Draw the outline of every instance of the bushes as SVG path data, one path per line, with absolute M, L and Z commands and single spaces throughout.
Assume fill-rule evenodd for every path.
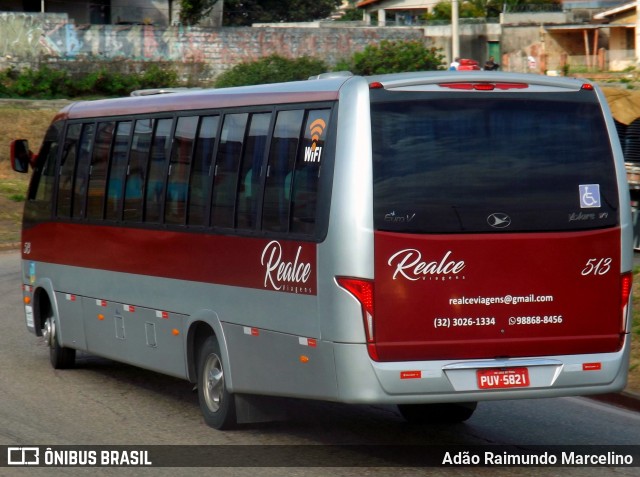
M 163 87 L 170 87 L 178 85 L 178 75 L 172 68 L 155 64 L 149 64 L 142 73 L 125 74 L 105 67 L 85 75 L 72 76 L 67 71 L 50 68 L 46 65 L 37 70 L 27 69 L 19 72 L 14 69 L 9 69 L 0 73 L 0 97 L 40 98 L 44 99 L 100 96 L 125 96 L 130 94 L 132 90 Z
M 427 48 L 419 41 L 393 41 L 383 40 L 377 45 L 369 45 L 361 52 L 356 52 L 351 59 L 343 62 L 339 66 L 343 69 L 347 69 L 355 74 L 364 75 L 417 71 L 426 71 L 444 69 L 444 56 L 440 54 L 441 50 L 434 48 Z
M 61 98 L 127 96 L 134 90 L 142 89 L 180 86 L 177 71 L 168 63 L 143 63 L 143 73 L 128 74 L 119 71 L 114 65 L 104 66 L 90 73 L 82 75 L 71 75 L 67 71 L 44 66 L 37 70 L 29 69 L 19 72 L 11 68 L 0 73 L 0 97 L 15 97 L 48 99 Z M 439 49 L 426 47 L 419 41 L 383 41 L 378 44 L 373 44 L 336 65 L 334 71 L 348 70 L 355 74 L 361 75 L 445 69 L 444 58 Z M 304 56 L 293 60 L 274 54 L 258 60 L 239 64 L 219 76 L 215 82 L 215 88 L 303 80 L 330 70 L 326 63 L 320 59 Z M 127 66 L 128 61 L 117 66 Z
M 377 45 L 370 45 L 361 52 L 357 52 L 349 59 L 339 62 L 334 71 L 347 70 L 359 75 L 365 75 L 411 71 L 421 71 L 445 69 L 444 58 L 439 49 L 433 48 L 427 48 L 419 41 L 391 41 L 383 40 Z M 240 64 L 219 76 L 215 83 L 215 87 L 225 87 L 302 80 L 329 70 L 323 61 L 307 57 L 300 58 L 293 60 L 284 58 L 278 55 L 271 55 L 260 60 Z
M 327 66 L 323 61 L 304 56 L 296 59 L 288 59 L 275 54 L 253 62 L 247 62 L 239 64 L 219 76 L 215 82 L 215 86 L 219 88 L 233 86 L 261 84 L 301 80 L 306 80 L 310 76 L 319 74 L 327 71 Z

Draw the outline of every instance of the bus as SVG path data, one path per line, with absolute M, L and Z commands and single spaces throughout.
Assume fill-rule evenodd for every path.
M 630 349 L 632 262 L 632 223 L 623 157 L 613 120 L 598 85 L 582 80 L 500 72 L 451 72 L 439 71 L 362 77 L 349 74 L 326 74 L 303 81 L 222 89 L 207 89 L 72 103 L 56 115 L 36 155 L 24 139 L 12 142 L 12 163 L 17 172 L 33 170 L 24 211 L 21 258 L 26 327 L 47 343 L 53 368 L 72 368 L 78 350 L 194 382 L 205 423 L 218 430 L 274 417 L 283 398 L 323 400 L 344 403 L 394 405 L 408 422 L 461 422 L 471 417 L 479 401 L 601 394 L 621 390 L 626 384 Z

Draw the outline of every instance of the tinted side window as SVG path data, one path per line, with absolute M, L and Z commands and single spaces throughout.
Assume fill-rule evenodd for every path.
M 305 110 L 292 110 L 290 111 L 282 111 L 278 113 L 271 143 L 266 180 L 263 206 L 262 225 L 263 230 L 278 232 L 288 232 L 291 202 L 291 192 L 292 178 L 299 145 L 302 125 Z
M 239 167 L 248 115 L 244 113 L 239 114 L 230 114 L 225 116 L 222 129 L 218 154 L 216 160 L 214 179 L 212 207 L 212 225 L 220 227 L 230 228 L 234 227 L 234 209 L 238 184 Z
M 111 158 L 109 166 L 109 170 L 105 216 L 109 220 L 119 220 L 121 216 L 121 209 L 124 186 L 126 176 L 130 134 L 132 125 L 132 121 L 126 121 L 117 123 Z
M 256 226 L 257 210 L 260 197 L 261 170 L 264 159 L 268 132 L 271 117 L 271 113 L 251 114 L 249 130 L 247 135 L 239 179 L 240 181 L 237 199 L 237 217 L 236 224 L 239 229 L 252 229 Z
M 198 116 L 191 117 L 180 117 L 177 122 L 169 169 L 169 173 L 166 197 L 165 212 L 165 222 L 173 224 L 185 224 L 189 177 L 191 162 L 192 152 L 198 125 Z
M 188 210 L 188 225 L 208 225 L 208 215 L 207 215 L 209 196 L 211 188 L 212 162 L 218 132 L 219 116 L 205 116 L 201 120 L 196 147 L 194 155 L 190 181 L 190 192 Z
M 72 209 L 72 216 L 75 218 L 82 218 L 85 214 L 85 204 L 89 170 L 91 158 L 91 153 L 95 131 L 95 124 L 90 123 L 83 126 L 78 155 L 74 185 L 74 193 Z
M 142 209 L 147 160 L 151 146 L 151 138 L 154 120 L 152 119 L 142 119 L 135 122 L 134 134 L 132 140 L 127 171 L 125 191 L 124 212 L 124 220 L 129 221 L 142 221 Z
M 98 124 L 90 171 L 87 202 L 87 218 L 100 219 L 103 218 L 105 190 L 111 144 L 114 130 L 115 122 L 104 122 Z
M 315 229 L 318 188 L 322 159 L 322 153 L 324 146 L 327 126 L 329 121 L 330 110 L 313 110 L 308 112 L 304 130 L 304 134 L 302 147 L 298 154 L 295 169 L 293 183 L 292 200 L 291 233 L 313 234 Z
M 56 122 L 51 125 L 46 134 L 41 148 L 38 155 L 38 160 L 35 166 L 28 193 L 28 203 L 25 209 L 25 220 L 41 220 L 50 218 L 52 210 L 54 196 L 55 192 L 56 170 L 56 161 L 59 149 L 60 134 L 62 127 L 62 122 Z
M 60 160 L 57 205 L 57 215 L 60 217 L 71 217 L 71 209 L 74 177 L 76 161 L 78 153 L 80 134 L 82 128 L 82 124 L 73 124 L 68 127 L 64 141 L 62 155 Z
M 167 176 L 167 159 L 169 156 L 169 148 L 171 144 L 171 131 L 173 119 L 161 119 L 157 121 L 149 161 L 149 170 L 146 189 L 145 216 L 144 221 L 156 223 L 161 222 L 162 216 L 162 206 L 164 198 L 165 183 Z

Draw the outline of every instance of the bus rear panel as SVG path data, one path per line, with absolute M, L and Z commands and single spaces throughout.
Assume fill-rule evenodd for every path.
M 631 255 L 629 203 L 622 158 L 608 109 L 596 86 L 576 81 L 507 74 L 494 75 L 482 73 L 386 76 L 369 79 L 372 181 L 372 268 L 356 284 L 343 285 L 360 303 L 372 377 L 381 390 L 370 399 L 401 403 L 460 401 L 599 393 L 624 388 L 629 346 L 629 297 L 631 281 Z M 357 384 L 349 388 L 355 401 L 364 398 L 363 377 L 347 374 L 340 382 Z M 353 352 L 345 351 L 345 360 L 354 360 Z M 339 169 L 341 151 L 338 147 L 336 165 Z M 338 275 L 354 275 L 342 269 Z

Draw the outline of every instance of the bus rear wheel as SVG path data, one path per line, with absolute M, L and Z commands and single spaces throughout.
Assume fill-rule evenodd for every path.
M 55 369 L 66 369 L 74 367 L 75 364 L 76 350 L 70 348 L 62 347 L 59 342 L 58 335 L 56 331 L 56 324 L 53 315 L 46 318 L 44 325 L 43 335 L 47 344 L 49 347 L 49 356 L 51 365 Z
M 463 403 L 448 403 L 426 404 L 397 405 L 400 413 L 405 420 L 411 423 L 418 424 L 449 424 L 463 422 L 470 418 L 473 414 L 477 406 L 477 402 L 467 402 Z
M 210 336 L 205 341 L 200 349 L 198 361 L 198 389 L 199 405 L 205 421 L 211 427 L 221 430 L 234 428 L 237 422 L 234 397 L 227 389 L 225 381 L 225 372 L 221 357 L 220 347 L 215 336 Z

